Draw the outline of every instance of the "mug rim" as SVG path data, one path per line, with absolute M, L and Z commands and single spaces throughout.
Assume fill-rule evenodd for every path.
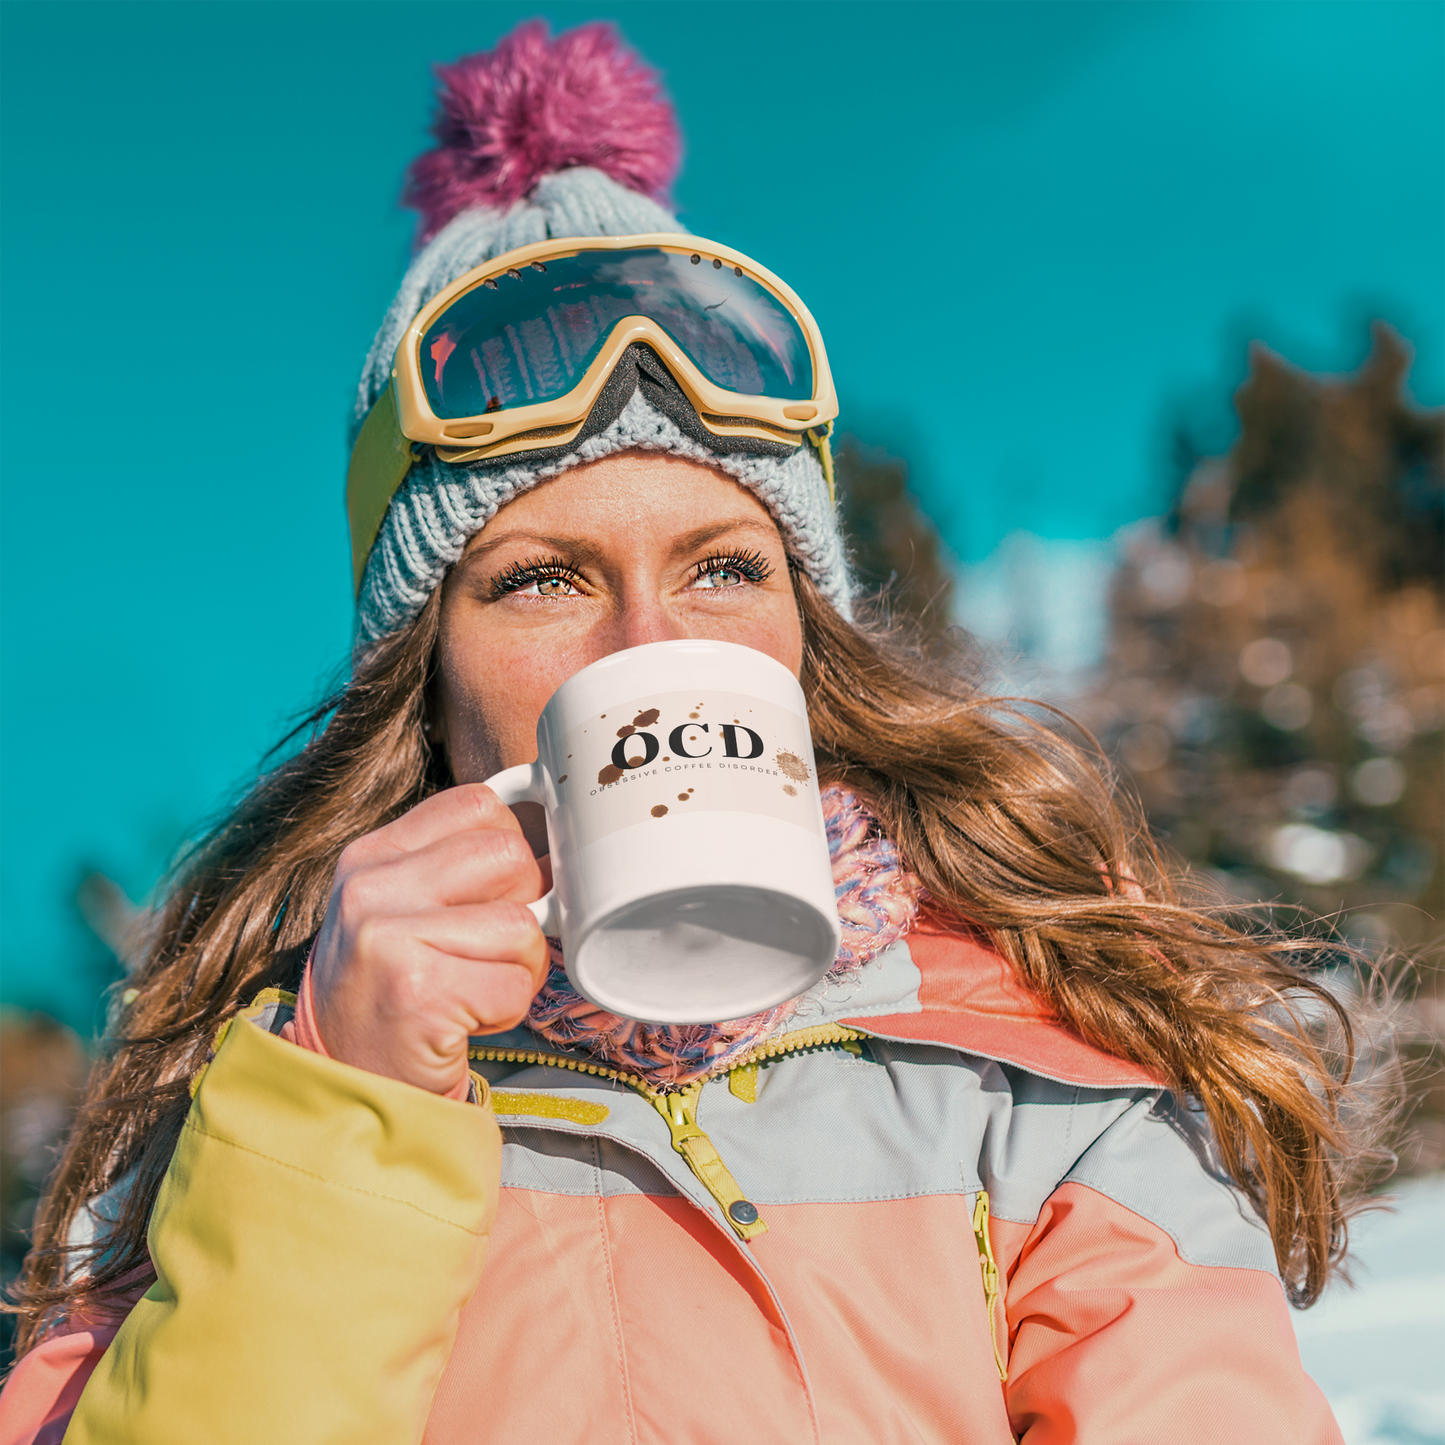
M 554 692 L 553 698 L 574 681 L 619 664 L 619 659 L 637 657 L 650 651 L 685 653 L 690 650 L 704 651 L 715 648 L 745 654 L 752 658 L 761 659 L 781 670 L 796 683 L 800 680 L 787 666 L 763 650 L 727 640 L 706 638 L 674 638 L 639 644 L 609 653 L 584 666 L 561 683 Z
M 574 684 L 582 685 L 603 675 L 611 668 L 623 665 L 622 661 L 645 661 L 644 653 L 703 656 L 711 649 L 741 655 L 750 665 L 763 664 L 764 673 L 775 669 L 774 677 L 778 682 L 785 678 L 792 700 L 801 705 L 803 718 L 807 718 L 806 700 L 803 695 L 800 679 L 784 664 L 770 654 L 759 649 L 721 639 L 701 638 L 675 638 L 655 641 L 617 650 L 591 662 L 560 683 L 539 713 L 537 728 L 540 758 L 541 732 L 544 720 L 562 701 Z

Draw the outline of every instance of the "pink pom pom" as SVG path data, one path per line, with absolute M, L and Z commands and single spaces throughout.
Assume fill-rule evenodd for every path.
M 438 66 L 440 114 L 432 130 L 440 145 L 415 160 L 408 173 L 403 202 L 421 212 L 421 244 L 463 210 L 480 205 L 502 207 L 529 194 L 542 177 L 570 167 L 592 166 L 629 188 L 663 201 L 679 167 L 681 144 L 675 113 L 661 92 L 659 77 L 623 44 L 612 26 L 592 22 L 550 40 L 547 23 L 538 19 L 520 25 L 491 51 L 463 57 L 451 65 Z

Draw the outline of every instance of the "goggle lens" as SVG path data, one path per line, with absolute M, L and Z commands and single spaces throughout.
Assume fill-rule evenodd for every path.
M 788 309 L 759 282 L 731 265 L 659 248 L 586 251 L 505 273 L 457 298 L 432 324 L 421 341 L 420 369 L 429 404 L 438 420 L 454 420 L 559 399 L 575 387 L 618 322 L 642 315 L 662 328 L 715 386 L 745 395 L 804 401 L 813 397 L 814 377 L 807 337 Z

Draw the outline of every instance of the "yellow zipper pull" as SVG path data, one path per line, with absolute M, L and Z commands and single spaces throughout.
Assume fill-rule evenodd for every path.
M 1008 1374 L 998 1328 L 998 1308 L 1000 1297 L 1000 1275 L 993 1253 L 988 1226 L 989 1218 L 989 1203 L 987 1191 L 979 1189 L 972 1224 L 978 1249 L 990 1335 L 996 1366 L 1001 1382 L 1007 1382 Z
M 729 1091 L 737 1098 L 748 1104 L 756 1104 L 759 1073 L 759 1065 L 756 1061 L 738 1066 L 730 1071 L 727 1076 Z
M 709 1136 L 696 1123 L 696 1108 L 702 1086 L 699 1081 L 676 1093 L 653 1095 L 652 1102 L 669 1126 L 673 1148 L 682 1155 L 691 1170 L 719 1203 L 730 1226 L 741 1239 L 749 1241 L 766 1232 L 767 1228 L 756 1207 L 747 1199 L 722 1161 Z

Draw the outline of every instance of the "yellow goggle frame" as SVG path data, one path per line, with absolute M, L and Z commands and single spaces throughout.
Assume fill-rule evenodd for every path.
M 661 357 L 708 431 L 720 437 L 746 437 L 798 446 L 807 441 L 817 449 L 832 497 L 833 474 L 828 435 L 839 410 L 821 334 L 811 313 L 781 280 L 743 254 L 695 236 L 651 233 L 620 237 L 555 239 L 512 250 L 466 273 L 431 300 L 412 321 L 397 348 L 390 381 L 366 417 L 349 460 L 347 495 L 355 584 L 359 590 L 367 560 L 392 499 L 414 462 L 413 443 L 431 444 L 446 463 L 480 461 L 569 444 L 578 436 L 614 367 L 630 345 L 643 341 Z M 460 297 L 513 270 L 590 250 L 660 249 L 738 268 L 781 302 L 799 326 L 809 346 L 814 392 L 808 401 L 778 399 L 729 391 L 710 381 L 659 323 L 639 315 L 618 320 L 576 386 L 556 399 L 467 418 L 439 419 L 433 412 L 422 381 L 420 346 L 432 323 Z

